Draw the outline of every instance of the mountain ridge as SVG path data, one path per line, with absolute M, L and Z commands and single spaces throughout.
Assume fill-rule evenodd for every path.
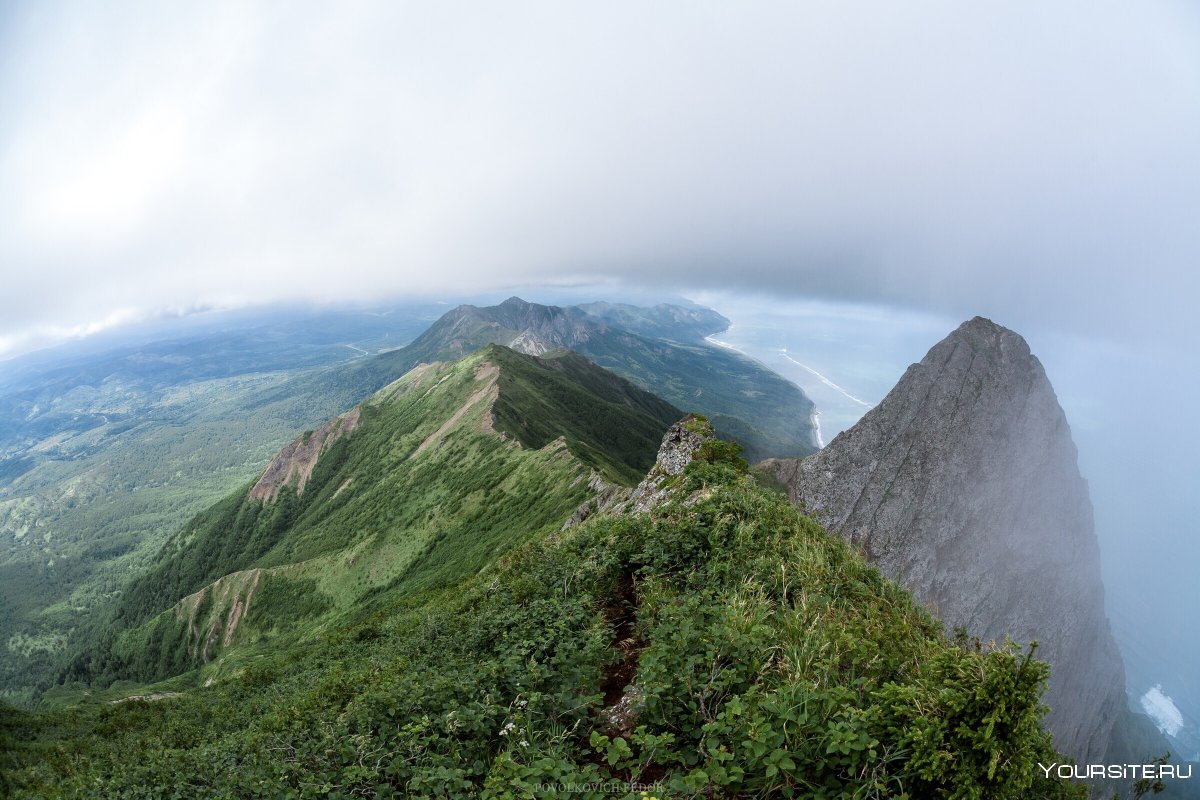
M 119 685 L 71 709 L 22 717 L 0 706 L 0 739 L 14 742 L 8 773 L 15 798 L 129 796 L 150 787 L 187 795 L 282 796 L 340 792 L 369 796 L 509 796 L 515 790 L 537 796 L 545 785 L 617 786 L 627 800 L 643 795 L 636 783 L 653 784 L 655 796 L 940 796 L 1081 798 L 1082 788 L 1043 774 L 1035 765 L 1060 761 L 1039 725 L 1046 666 L 1008 647 L 966 648 L 947 640 L 934 618 L 839 539 L 831 536 L 779 494 L 759 487 L 732 444 L 718 440 L 705 419 L 691 415 L 671 425 L 635 494 L 642 499 L 563 530 L 551 524 L 518 536 L 519 544 L 445 585 L 372 594 L 360 609 L 268 647 L 214 650 L 232 626 L 206 628 L 174 648 L 201 648 L 209 663 L 176 678 L 144 686 Z M 266 570 L 227 576 L 247 593 L 218 615 L 239 624 L 233 638 L 262 633 L 261 610 L 287 611 L 302 624 L 322 611 L 298 603 L 325 589 L 316 577 L 273 584 Z M 190 626 L 215 588 L 185 603 L 188 621 L 163 614 L 163 625 Z M 304 497 L 329 491 L 337 476 L 322 476 L 320 458 Z M 326 459 L 373 430 L 368 419 L 327 451 Z M 455 380 L 471 389 L 479 360 L 467 359 Z M 420 500 L 418 493 L 390 494 L 398 510 Z M 436 420 L 429 420 L 396 455 L 403 458 Z M 492 515 L 505 514 L 502 487 L 494 487 Z M 469 498 L 472 486 L 458 485 L 453 494 Z M 55 749 L 66 734 L 71 752 Z M 418 461 L 444 452 L 431 447 Z
M 634 485 L 651 463 L 662 430 L 683 412 L 567 350 L 540 359 L 491 344 L 459 361 L 419 366 L 351 410 L 289 443 L 254 482 L 201 513 L 168 542 L 149 571 L 127 588 L 99 645 L 84 648 L 65 671 L 69 680 L 163 679 L 211 656 L 254 633 L 270 636 L 271 624 L 261 610 L 272 596 L 314 618 L 344 612 L 372 592 L 405 583 L 423 587 L 479 567 L 521 540 L 516 532 L 556 526 L 600 485 Z M 409 498 L 404 508 L 393 506 L 396 494 Z
M 434 347 L 420 354 L 395 345 L 411 341 L 447 312 L 447 307 L 428 302 L 381 314 L 348 311 L 242 314 L 235 325 L 227 318 L 182 323 L 186 331 L 155 330 L 153 339 L 125 337 L 105 348 L 86 343 L 4 363 L 0 373 L 0 554 L 0 605 L 9 609 L 0 626 L 0 697 L 28 706 L 50 685 L 81 631 L 101 622 L 129 578 L 146 567 L 178 526 L 258 476 L 274 455 L 302 432 L 346 411 L 423 361 L 448 361 L 458 356 Z M 604 303 L 583 323 L 607 331 L 605 362 L 652 391 L 674 384 L 676 405 L 689 407 L 696 391 L 724 390 L 736 413 L 717 419 L 723 430 L 749 443 L 757 434 L 743 419 L 803 415 L 803 401 L 776 375 L 735 364 L 736 382 L 721 377 L 731 363 L 714 357 L 694 341 L 699 332 L 724 324 L 724 317 L 703 308 L 661 304 L 648 309 Z M 636 328 L 625 344 L 615 332 L 623 324 Z M 684 382 L 672 377 L 668 362 L 676 362 Z M 765 388 L 767 401 L 746 397 Z M 675 341 L 663 346 L 651 333 Z M 758 432 L 759 441 L 776 441 Z
M 514 296 L 493 307 L 459 306 L 444 315 L 398 357 L 424 361 L 457 357 L 493 341 L 534 356 L 561 348 L 568 348 L 677 406 L 705 414 L 721 434 L 739 440 L 753 460 L 769 456 L 803 455 L 815 451 L 815 428 L 811 419 L 813 404 L 799 388 L 747 357 L 703 342 L 704 335 L 724 329 L 729 321 L 714 312 L 664 304 L 646 309 L 621 304 L 601 303 L 563 307 L 538 305 Z M 667 331 L 676 333 L 675 339 L 662 338 Z

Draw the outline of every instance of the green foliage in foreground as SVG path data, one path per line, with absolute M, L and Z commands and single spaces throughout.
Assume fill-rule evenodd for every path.
M 759 488 L 721 452 L 694 464 L 671 502 L 653 515 L 601 517 L 514 550 L 497 566 L 448 589 L 400 597 L 330 636 L 257 660 L 238 674 L 170 699 L 77 707 L 28 719 L 13 759 L 13 797 L 527 797 L 563 794 L 554 785 L 594 785 L 571 796 L 598 798 L 604 781 L 654 782 L 653 797 L 996 798 L 1083 796 L 1080 788 L 1041 779 L 1037 762 L 1062 761 L 1039 726 L 1046 666 L 1011 648 L 964 647 L 946 640 L 938 624 L 906 594 L 777 495 Z M 636 721 L 621 724 L 606 716 L 601 685 L 623 659 L 636 661 Z M 615 646 L 622 599 L 632 611 L 623 649 Z

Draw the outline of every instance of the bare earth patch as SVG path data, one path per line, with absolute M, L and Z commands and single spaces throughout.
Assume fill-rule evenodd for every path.
M 361 409 L 357 407 L 345 414 L 330 420 L 317 430 L 299 437 L 283 449 L 270 464 L 250 491 L 250 496 L 265 503 L 274 502 L 283 487 L 295 483 L 297 494 L 302 494 L 305 485 L 310 477 L 320 455 L 329 446 L 358 427 Z
M 490 405 L 498 397 L 498 388 L 496 381 L 499 371 L 497 367 L 487 362 L 483 362 L 477 369 L 475 375 L 475 382 L 485 382 L 483 386 L 469 396 L 466 402 L 458 409 L 435 431 L 423 440 L 410 457 L 415 457 L 431 446 L 438 443 L 449 431 L 453 429 L 470 410 L 484 400 Z

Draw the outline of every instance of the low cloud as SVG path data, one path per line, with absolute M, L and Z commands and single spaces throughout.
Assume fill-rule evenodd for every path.
M 934 2 L 892 7 L 864 3 L 610 4 L 589 7 L 515 3 L 469 8 L 393 3 L 256 5 L 234 3 L 100 6 L 38 4 L 8 13 L 0 24 L 0 214 L 5 291 L 0 297 L 0 336 L 18 337 L 39 326 L 79 326 L 122 309 L 487 290 L 514 284 L 604 281 L 877 302 L 1111 335 L 1176 332 L 1198 293 L 1194 267 L 1200 258 L 1200 20 L 1194 7 L 1175 3 L 1013 3 L 992 7 Z

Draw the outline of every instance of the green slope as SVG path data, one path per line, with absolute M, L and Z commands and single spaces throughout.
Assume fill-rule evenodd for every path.
M 111 619 L 77 655 L 66 672 L 67 680 L 106 684 L 115 679 L 157 680 L 205 663 L 230 646 L 340 615 L 379 591 L 412 591 L 447 583 L 482 568 L 533 531 L 558 526 L 593 490 L 588 479 L 593 469 L 611 482 L 632 485 L 652 463 L 662 432 L 680 411 L 570 352 L 541 360 L 494 345 L 456 363 L 421 366 L 316 433 L 307 434 L 276 458 L 271 470 L 302 463 L 295 450 L 320 440 L 319 453 L 306 479 L 259 481 L 260 490 L 236 492 L 192 520 L 164 548 L 149 571 L 126 588 Z
M 427 327 L 427 309 L 399 309 L 385 317 L 354 312 L 290 312 L 264 309 L 222 315 L 203 325 L 195 318 L 97 337 L 0 363 L 0 610 L 0 697 L 28 705 L 61 667 L 62 657 L 96 616 L 104 614 L 123 584 L 140 571 L 181 523 L 249 480 L 267 459 L 300 431 L 364 399 L 353 387 L 316 391 L 314 375 L 365 350 L 407 342 Z
M 723 436 L 736 440 L 744 446 L 747 459 L 754 463 L 768 457 L 770 453 L 791 452 L 798 457 L 817 451 L 810 438 L 812 403 L 795 385 L 745 356 L 701 342 L 674 342 L 655 340 L 610 330 L 580 346 L 579 351 L 599 365 L 625 377 L 675 405 L 705 414 Z
M 409 346 L 329 366 L 339 355 L 407 339 L 425 312 L 390 316 L 390 335 L 382 337 L 381 318 L 343 315 L 235 331 L 208 331 L 195 337 L 133 346 L 106 354 L 79 353 L 69 363 L 41 365 L 45 374 L 0 375 L 0 419 L 0 469 L 0 608 L 0 696 L 27 705 L 108 614 L 128 579 L 145 568 L 180 522 L 207 508 L 250 479 L 261 463 L 301 430 L 353 406 L 423 361 L 455 360 L 493 342 L 506 344 L 528 332 L 533 349 L 569 347 L 680 407 L 708 413 L 722 432 L 743 442 L 751 459 L 808 453 L 808 401 L 796 387 L 752 361 L 704 344 L 700 337 L 727 324 L 711 310 L 666 305 L 647 308 L 602 303 L 565 309 L 513 300 L 490 308 L 460 307 L 445 314 Z M 602 462 L 615 444 L 606 440 L 588 456 Z M 19 439 L 33 449 L 11 450 Z M 633 473 L 605 464 L 627 478 Z
M 811 401 L 793 384 L 748 357 L 704 342 L 703 334 L 724 328 L 726 320 L 713 312 L 663 305 L 648 309 L 605 303 L 563 308 L 536 304 L 513 297 L 493 307 L 460 306 L 448 312 L 406 348 L 350 365 L 326 378 L 332 386 L 379 379 L 383 374 L 396 374 L 421 362 L 457 358 L 493 342 L 537 352 L 568 347 L 676 406 L 707 414 L 721 433 L 742 443 L 751 462 L 768 457 L 801 456 L 816 451 L 812 443 Z
M 569 351 L 557 351 L 544 359 L 523 355 L 498 345 L 489 345 L 484 352 L 489 361 L 500 365 L 498 401 L 494 404 L 494 427 L 531 448 L 540 448 L 562 435 L 575 456 L 603 472 L 610 480 L 629 485 L 636 484 L 652 464 L 663 429 L 682 414 L 677 408 Z
M 290 648 L 263 650 L 222 671 L 211 665 L 194 680 L 159 685 L 156 702 L 93 703 L 68 711 L 0 716 L 0 728 L 15 743 L 8 772 L 12 797 L 548 797 L 572 783 L 577 797 L 963 797 L 1079 797 L 1071 786 L 1043 779 L 1036 763 L 1060 761 L 1039 723 L 1046 667 L 1016 651 L 949 642 L 934 619 L 839 540 L 825 533 L 781 496 L 756 486 L 724 447 L 713 446 L 670 483 L 668 502 L 649 513 L 599 515 L 563 533 L 527 528 L 528 540 L 489 569 L 423 593 L 382 592 L 370 606 Z M 626 782 L 653 784 L 645 794 Z
M 380 330 L 342 320 L 322 334 L 320 320 L 158 343 L 102 356 L 82 354 L 67 365 L 46 364 L 41 384 L 27 374 L 18 391 L 0 379 L 1 427 L 17 424 L 11 435 L 44 437 L 30 453 L 17 453 L 0 464 L 0 608 L 0 695 L 27 705 L 104 619 L 129 578 L 145 568 L 181 521 L 197 514 L 251 478 L 259 465 L 298 432 L 351 407 L 421 362 L 457 359 L 491 342 L 507 344 L 528 331 L 552 347 L 571 347 L 677 405 L 710 413 L 722 431 L 746 443 L 750 456 L 803 454 L 808 449 L 803 429 L 810 406 L 798 389 L 759 365 L 699 343 L 699 337 L 726 323 L 716 312 L 665 305 L 648 309 L 595 303 L 582 310 L 540 306 L 515 299 L 491 308 L 460 307 L 445 314 L 409 346 L 325 367 L 339 352 L 352 353 L 339 337 L 366 347 L 394 340 L 369 337 Z M 402 315 L 393 333 L 409 333 L 418 320 Z M 602 461 L 615 444 L 606 440 L 589 457 Z M 37 405 L 43 409 L 31 422 L 21 422 Z
M 0 695 L 26 702 L 52 676 L 63 651 L 75 645 L 80 631 L 109 606 L 123 584 L 146 565 L 182 520 L 197 514 L 250 478 L 275 451 L 304 428 L 346 408 L 348 397 L 304 390 L 319 369 L 221 378 L 171 387 L 144 418 L 105 425 L 74 436 L 43 452 L 37 465 L 0 491 L 0 609 Z M 263 402 L 264 391 L 294 378 L 297 392 Z

